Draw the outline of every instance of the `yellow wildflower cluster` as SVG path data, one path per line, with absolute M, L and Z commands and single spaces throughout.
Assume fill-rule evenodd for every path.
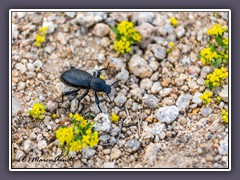
M 118 24 L 117 28 L 112 28 L 116 36 L 117 41 L 114 42 L 114 50 L 119 51 L 117 52 L 124 53 L 129 52 L 133 49 L 130 48 L 131 45 L 135 44 L 141 40 L 141 36 L 139 32 L 134 28 L 134 24 L 131 22 L 126 21 L 122 21 L 122 22 Z
M 94 123 L 92 121 L 90 122 L 84 119 L 84 117 L 78 114 L 74 114 L 70 113 L 69 116 L 72 120 L 72 125 L 69 127 L 60 127 L 56 132 L 56 138 L 60 140 L 60 145 L 64 145 L 65 142 L 69 151 L 80 151 L 82 148 L 91 147 L 91 148 L 98 144 L 99 140 L 97 131 L 93 131 L 93 127 Z
M 217 52 L 216 51 L 212 52 L 211 49 L 212 48 L 205 48 L 201 50 L 200 55 L 200 59 L 203 65 L 204 64 L 209 64 L 209 65 L 214 63 L 214 58 L 215 60 L 218 56 Z
M 78 114 L 73 115 L 71 112 L 69 115 L 69 118 L 74 119 L 76 121 L 85 121 L 84 117 Z
M 48 26 L 46 26 L 39 28 L 39 30 L 40 34 L 37 34 L 36 37 L 35 45 L 36 47 L 40 47 L 42 44 L 43 43 L 45 42 L 45 39 L 48 28 Z
M 226 123 L 228 123 L 228 112 L 224 109 L 222 109 L 222 120 Z
M 217 87 L 221 85 L 222 80 L 226 79 L 228 77 L 228 73 L 224 67 L 223 67 L 220 69 L 216 68 L 213 73 L 207 75 L 207 79 L 205 80 L 205 84 L 209 86 L 208 87 L 212 88 L 213 87 Z
M 111 122 L 117 122 L 119 120 L 119 116 L 114 113 L 113 113 L 110 118 Z
M 200 96 L 201 101 L 202 100 L 204 104 L 210 103 L 211 102 L 211 98 L 213 94 L 211 91 L 206 91 L 201 95 Z
M 69 127 L 60 127 L 56 132 L 56 138 L 59 140 L 61 145 L 62 145 L 66 142 L 67 143 L 71 143 L 72 139 L 73 141 L 74 136 L 73 127 L 71 126 Z
M 120 40 L 115 42 L 114 43 L 114 50 L 119 51 L 117 52 L 124 53 L 129 52 L 133 49 L 130 48 L 130 44 L 131 45 L 129 41 L 126 41 Z
M 224 38 L 222 42 L 225 44 L 223 45 L 228 45 L 228 38 L 225 38 L 225 40 Z
M 212 35 L 213 36 L 215 41 L 211 42 L 209 42 L 209 46 L 210 47 L 202 49 L 198 57 L 202 62 L 202 64 L 214 65 L 214 67 L 220 67 L 218 66 L 222 63 L 224 63 L 224 64 L 228 62 L 228 38 L 223 38 L 223 33 L 228 29 L 218 24 L 214 24 L 212 28 L 208 29 L 208 35 Z M 222 48 L 219 48 L 220 47 Z
M 178 22 L 176 18 L 175 17 L 171 17 L 173 18 L 170 18 L 170 23 L 171 23 L 173 27 L 177 27 L 178 26 Z
M 44 117 L 45 111 L 45 106 L 43 104 L 39 103 L 34 103 L 34 104 L 31 110 L 28 111 L 28 112 L 34 119 L 38 119 L 36 118 L 41 119 L 45 118 Z
M 207 34 L 209 35 L 218 36 L 222 36 L 223 34 L 227 29 L 226 27 L 222 27 L 220 24 L 216 24 L 214 25 L 213 26 L 213 27 L 208 29 Z

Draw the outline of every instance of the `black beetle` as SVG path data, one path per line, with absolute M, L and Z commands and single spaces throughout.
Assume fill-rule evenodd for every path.
M 62 94 L 62 101 L 63 103 L 63 98 L 68 95 L 75 94 L 81 89 L 86 89 L 86 91 L 83 95 L 79 97 L 78 102 L 78 107 L 75 111 L 74 113 L 76 112 L 79 107 L 80 102 L 88 93 L 90 89 L 94 90 L 95 92 L 95 101 L 101 113 L 102 111 L 99 105 L 99 99 L 97 93 L 98 92 L 105 92 L 111 102 L 111 100 L 108 94 L 111 93 L 111 86 L 112 86 L 119 81 L 115 81 L 112 85 L 105 84 L 107 83 L 102 79 L 100 78 L 101 72 L 101 71 L 106 70 L 108 69 L 106 68 L 105 68 L 98 70 L 93 73 L 93 76 L 87 72 L 76 68 L 75 67 L 71 67 L 70 69 L 62 73 L 60 77 L 61 82 L 62 82 L 68 86 L 78 88 L 75 90 L 64 92 Z

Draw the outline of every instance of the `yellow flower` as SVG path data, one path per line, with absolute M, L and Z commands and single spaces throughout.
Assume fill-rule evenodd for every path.
M 210 48 L 205 48 L 203 49 L 202 49 L 200 53 L 201 57 L 200 59 L 203 65 L 204 64 L 213 64 L 214 62 L 214 58 L 215 60 L 218 56 L 216 52 L 212 52 Z
M 71 113 L 69 114 L 69 118 L 73 119 L 71 118 L 73 118 L 73 114 Z
M 139 32 L 134 28 L 134 24 L 131 22 L 125 21 L 123 21 L 119 23 L 117 27 L 117 32 L 115 32 L 117 35 L 117 40 L 118 41 L 114 42 L 114 50 L 119 52 L 123 54 L 124 53 L 130 52 L 132 50 L 130 47 L 131 44 L 136 44 L 134 43 L 140 42 L 141 38 L 141 36 Z
M 176 18 L 175 17 L 171 17 L 173 18 L 170 18 L 170 23 L 171 23 L 173 27 L 177 27 L 178 26 L 178 22 Z
M 85 148 L 87 148 L 88 144 L 87 146 L 87 143 L 82 143 L 82 147 Z
M 134 33 L 133 38 L 135 41 L 140 42 L 141 39 L 141 35 L 138 33 Z
M 89 144 L 90 140 L 90 135 L 83 135 L 82 141 L 87 144 Z
M 210 102 L 211 102 L 211 98 L 213 94 L 211 91 L 207 91 L 206 93 L 206 91 L 201 95 L 200 96 L 201 101 L 202 100 L 204 104 L 206 104 Z
M 98 144 L 99 140 L 97 131 L 95 131 L 91 136 L 90 143 L 89 141 L 89 146 L 92 147 Z
M 70 144 L 69 152 L 70 151 L 80 151 L 82 148 L 82 142 L 79 140 L 75 141 L 72 141 Z
M 41 35 L 37 34 L 36 37 L 36 41 L 40 43 L 45 42 L 45 37 Z
M 220 68 L 222 69 L 218 69 L 216 68 L 213 73 L 207 75 L 207 79 L 205 80 L 205 84 L 209 86 L 207 87 L 216 87 L 220 86 L 222 81 L 228 77 L 228 73 L 224 67 Z
M 41 45 L 41 43 L 39 42 L 35 42 L 35 46 L 38 47 L 42 46 Z
M 40 47 L 41 46 L 44 41 L 45 43 L 45 39 L 48 28 L 49 27 L 46 26 L 39 28 L 40 34 L 36 34 L 35 41 L 35 45 L 36 47 Z
M 226 45 L 228 45 L 228 38 L 224 38 L 226 39 L 223 39 L 223 43 Z
M 84 120 L 83 116 L 79 115 L 80 114 L 76 114 L 72 117 L 77 121 L 84 121 Z
M 56 137 L 60 142 L 60 144 L 64 144 L 64 142 L 70 143 L 73 139 L 74 137 L 73 127 L 71 126 L 66 128 L 64 127 L 60 127 L 56 132 Z
M 58 116 L 56 114 L 52 114 L 52 118 L 54 119 Z
M 227 29 L 226 27 L 222 27 L 220 24 L 217 24 L 213 25 L 213 27 L 208 29 L 207 34 L 210 35 L 222 36 L 223 34 Z
M 93 130 L 89 129 L 87 131 L 86 129 L 86 134 L 89 135 L 93 132 L 91 131 Z
M 40 28 L 39 29 L 39 30 L 43 36 L 44 35 L 47 33 L 48 27 L 49 26 L 45 26 Z
M 173 48 L 174 50 L 175 46 L 174 42 L 169 42 L 169 45 L 172 50 Z
M 224 109 L 222 109 L 222 120 L 226 123 L 228 123 L 228 112 Z
M 87 121 L 83 119 L 81 122 L 80 126 L 82 127 L 80 128 L 84 128 L 87 124 Z
M 126 41 L 118 40 L 120 41 L 116 41 L 114 44 L 114 50 L 118 51 L 123 54 L 123 53 L 128 52 L 132 51 L 131 50 L 130 46 L 130 42 Z
M 37 119 L 42 119 L 44 118 L 45 110 L 45 106 L 43 104 L 39 103 L 34 103 L 34 104 L 31 110 L 28 111 L 29 114 L 32 115 L 32 116 L 34 119 L 39 118 Z
M 111 121 L 113 122 L 117 122 L 119 120 L 119 116 L 118 116 L 114 113 L 113 113 L 110 118 Z

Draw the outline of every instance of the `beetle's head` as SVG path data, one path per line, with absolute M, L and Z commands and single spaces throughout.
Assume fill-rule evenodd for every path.
M 111 86 L 106 84 L 105 89 L 104 87 L 104 91 L 106 94 L 110 94 L 111 92 Z

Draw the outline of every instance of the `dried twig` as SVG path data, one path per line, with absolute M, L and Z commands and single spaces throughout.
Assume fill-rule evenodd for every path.
M 102 144 L 102 146 L 106 146 L 110 145 L 114 146 L 113 145 L 117 144 L 120 138 L 121 132 L 122 130 L 123 120 L 122 118 L 119 122 L 119 127 L 118 136 L 115 143 L 110 143 Z
M 138 113 L 137 115 L 138 127 L 138 136 L 140 136 L 140 123 Z

